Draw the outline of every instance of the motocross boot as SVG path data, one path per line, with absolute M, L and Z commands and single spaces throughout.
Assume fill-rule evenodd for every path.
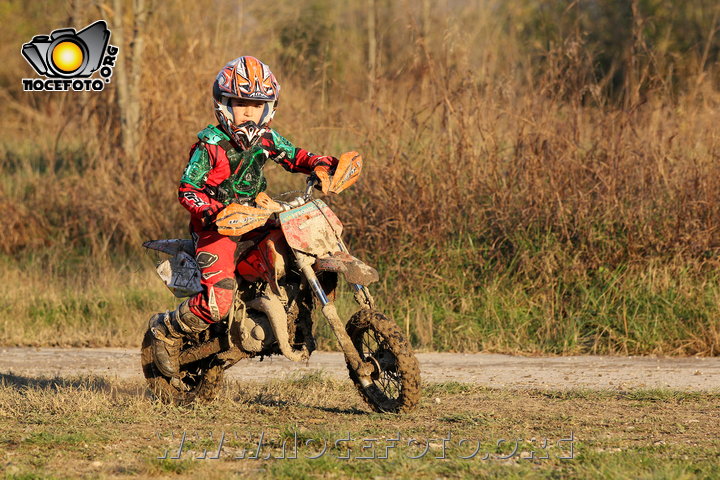
M 155 314 L 150 320 L 149 328 L 153 336 L 152 346 L 155 365 L 164 376 L 172 378 L 180 377 L 179 366 L 179 356 L 183 341 L 186 336 L 203 331 L 210 325 L 190 311 L 187 300 L 181 303 L 175 311 Z

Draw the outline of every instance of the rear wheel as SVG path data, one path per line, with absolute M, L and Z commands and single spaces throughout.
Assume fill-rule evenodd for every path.
M 363 386 L 354 370 L 348 365 L 350 376 L 364 400 L 376 411 L 393 413 L 408 412 L 415 408 L 420 398 L 420 378 L 418 362 L 409 344 L 396 325 L 379 312 L 364 309 L 353 315 L 347 325 L 346 330 L 362 360 L 371 362 L 375 368 L 369 385 Z
M 164 403 L 180 405 L 187 405 L 196 400 L 209 402 L 216 398 L 223 384 L 224 372 L 224 367 L 214 354 L 208 357 L 186 365 L 181 365 L 180 371 L 181 379 L 171 379 L 165 376 L 155 367 L 152 345 L 153 336 L 151 332 L 147 331 L 142 342 L 141 357 L 143 372 L 150 390 L 153 394 Z

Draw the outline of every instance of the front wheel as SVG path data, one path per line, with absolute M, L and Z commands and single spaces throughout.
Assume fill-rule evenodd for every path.
M 187 365 L 182 365 L 180 370 L 181 379 L 171 379 L 164 376 L 155 366 L 152 346 L 153 334 L 148 330 L 145 334 L 142 344 L 141 357 L 143 372 L 150 391 L 164 403 L 180 405 L 187 405 L 196 400 L 205 401 L 211 401 L 217 396 L 223 384 L 224 368 L 222 364 L 216 364 L 216 356 L 212 355 Z
M 371 362 L 375 366 L 370 385 L 363 386 L 355 371 L 348 365 L 350 376 L 365 401 L 375 410 L 379 412 L 397 413 L 410 411 L 416 407 L 420 396 L 420 376 L 418 363 L 411 347 L 396 325 L 379 312 L 363 309 L 354 314 L 346 325 L 346 330 L 362 360 Z

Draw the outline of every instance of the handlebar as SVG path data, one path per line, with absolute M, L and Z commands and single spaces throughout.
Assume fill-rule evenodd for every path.
M 299 207 L 312 200 L 313 196 L 313 191 L 314 187 L 318 184 L 319 180 L 313 173 L 307 179 L 307 185 L 305 190 L 301 196 L 298 196 L 293 199 L 289 201 L 283 201 L 275 199 L 281 206 L 283 210 L 281 211 L 287 211 Z
M 304 198 L 305 202 L 311 200 L 313 196 L 313 189 L 319 182 L 319 178 L 313 173 L 308 176 L 306 189 L 304 194 Z

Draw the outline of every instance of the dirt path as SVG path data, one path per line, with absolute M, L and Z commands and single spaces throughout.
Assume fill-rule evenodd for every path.
M 490 387 L 561 389 L 577 387 L 599 389 L 664 388 L 699 391 L 720 391 L 720 358 L 664 358 L 585 356 L 559 357 L 520 357 L 492 354 L 418 353 L 423 381 L 432 382 L 469 382 Z M 23 348 L 0 347 L 0 372 L 35 377 L 45 376 L 96 375 L 122 379 L 141 379 L 139 352 L 135 350 L 111 348 L 89 349 Z M 256 359 L 242 361 L 228 371 L 228 377 L 244 381 L 260 381 L 272 378 L 282 378 L 294 372 L 306 373 L 319 370 L 344 379 L 347 374 L 341 354 L 332 352 L 314 352 L 308 364 L 297 364 L 280 357 L 267 358 L 261 362 Z

